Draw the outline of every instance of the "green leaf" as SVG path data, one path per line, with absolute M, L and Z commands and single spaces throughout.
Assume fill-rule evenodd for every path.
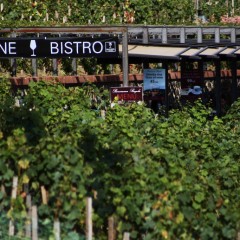
M 199 203 L 201 203 L 205 198 L 205 194 L 202 192 L 198 192 L 195 196 L 195 200 Z
M 3 178 L 4 179 L 8 181 L 12 179 L 14 175 L 14 172 L 10 169 L 6 169 L 8 170 L 4 173 Z
M 188 203 L 191 201 L 191 197 L 190 193 L 186 192 L 182 192 L 184 193 L 179 193 L 178 198 L 183 204 L 187 204 Z
M 179 213 L 176 218 L 176 223 L 178 224 L 182 223 L 184 219 L 184 215 L 181 213 Z
M 139 165 L 137 165 L 134 170 L 135 170 L 135 172 L 140 174 L 144 173 L 145 169 L 143 166 Z
M 189 207 L 183 207 L 182 213 L 183 211 L 184 217 L 185 217 L 190 221 L 195 218 L 195 213 L 193 208 Z
M 116 213 L 120 215 L 119 216 L 123 217 L 124 216 L 126 212 L 126 208 L 123 206 L 118 206 L 116 210 L 118 212 Z
M 192 205 L 193 207 L 193 208 L 197 210 L 201 208 L 201 205 L 195 202 L 194 201 Z

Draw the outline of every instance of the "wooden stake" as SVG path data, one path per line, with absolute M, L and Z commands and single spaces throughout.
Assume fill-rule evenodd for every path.
M 240 240 L 240 230 L 237 235 L 237 240 Z
M 108 240 L 116 240 L 116 233 L 115 224 L 114 217 L 109 217 L 108 222 Z
M 54 222 L 54 234 L 55 240 L 60 240 L 61 239 L 60 236 L 60 223 L 58 219 L 57 218 Z
M 29 193 L 26 198 L 26 206 L 28 211 L 26 224 L 25 225 L 25 234 L 27 238 L 31 238 L 31 227 L 32 211 L 32 207 L 31 196 Z
M 2 4 L 1 2 L 0 8 L 0 12 L 2 12 L 4 8 L 3 2 Z
M 11 195 L 11 199 L 16 199 L 17 195 L 18 178 L 19 177 L 14 177 L 13 179 L 12 190 Z M 14 226 L 14 221 L 12 220 L 10 220 L 9 225 L 9 236 L 14 236 L 15 227 Z
M 90 197 L 89 196 L 86 200 L 86 239 L 88 240 L 92 240 L 93 231 L 92 226 L 92 198 Z
M 47 198 L 47 194 L 46 190 L 44 186 L 41 186 L 42 201 L 43 204 L 47 205 L 47 201 L 48 203 Z
M 104 120 L 105 119 L 106 113 L 106 111 L 105 110 L 101 110 L 101 116 Z
M 37 206 L 32 206 L 32 240 L 38 240 L 38 219 L 37 210 Z
M 14 236 L 14 231 L 15 231 L 14 227 L 14 223 L 11 219 L 9 222 L 9 236 Z
M 1 191 L 5 197 L 6 193 L 5 187 L 2 183 L 1 187 Z
M 18 177 L 14 177 L 13 179 L 13 183 L 11 197 L 12 199 L 16 199 L 17 195 L 17 191 L 18 181 Z
M 123 238 L 123 240 L 130 240 L 130 233 L 126 232 L 125 231 Z

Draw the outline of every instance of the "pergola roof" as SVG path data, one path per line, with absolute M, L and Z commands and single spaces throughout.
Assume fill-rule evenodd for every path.
M 182 53 L 183 53 L 189 49 L 188 47 L 175 47 L 155 46 L 148 46 L 150 45 L 145 46 L 141 45 L 128 45 L 128 53 L 129 57 L 142 57 L 151 58 L 170 59 L 180 59 Z M 122 52 L 122 45 L 119 46 L 119 51 Z
M 214 47 L 210 46 L 205 47 L 183 46 L 164 46 L 138 45 L 128 44 L 128 56 L 134 58 L 139 58 L 160 59 L 181 60 L 182 58 L 197 59 L 215 58 L 228 57 L 240 57 L 240 48 L 236 46 L 237 47 L 217 46 Z M 119 49 L 120 55 L 122 52 L 122 45 L 119 45 Z

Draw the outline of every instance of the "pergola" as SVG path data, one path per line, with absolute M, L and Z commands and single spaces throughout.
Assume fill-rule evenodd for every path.
M 141 62 L 146 65 L 149 62 L 153 62 L 162 63 L 162 65 L 167 71 L 170 62 L 179 62 L 181 66 L 182 77 L 183 79 L 183 70 L 188 63 L 194 62 L 198 62 L 198 70 L 199 78 L 204 79 L 204 63 L 211 61 L 215 67 L 215 94 L 216 110 L 218 115 L 221 115 L 221 100 L 222 96 L 221 83 L 221 63 L 227 60 L 230 64 L 231 86 L 231 99 L 233 103 L 239 96 L 239 86 L 237 72 L 237 63 L 240 59 L 240 28 L 234 27 L 201 27 L 203 26 L 195 27 L 179 27 L 165 26 L 163 27 L 147 27 L 139 29 L 134 28 L 131 33 L 132 37 L 129 42 L 128 47 L 128 52 L 129 62 Z
M 221 86 L 221 70 L 221 61 L 229 61 L 231 65 L 231 70 L 230 68 L 231 76 L 231 96 L 232 102 L 236 100 L 239 96 L 238 84 L 237 67 L 237 62 L 240 56 L 240 50 L 238 46 L 231 46 L 233 45 L 225 46 L 214 45 L 206 46 L 180 46 L 172 45 L 167 46 L 159 45 L 160 46 L 152 45 L 135 45 L 129 44 L 128 49 L 129 63 L 138 63 L 142 62 L 147 69 L 147 63 L 162 63 L 162 65 L 168 72 L 168 67 L 170 62 L 179 62 L 181 66 L 181 72 L 183 73 L 183 66 L 189 63 L 194 62 L 198 62 L 198 73 L 200 78 L 204 81 L 204 63 L 208 61 L 214 62 L 215 70 L 215 87 L 216 109 L 217 113 L 221 116 L 221 97 L 222 93 Z

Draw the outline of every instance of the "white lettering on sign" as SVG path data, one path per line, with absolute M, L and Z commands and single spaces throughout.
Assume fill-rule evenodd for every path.
M 9 42 L 9 54 L 16 54 L 16 42 Z M 14 50 L 15 50 L 15 51 L 14 52 Z
M 65 53 L 68 54 L 72 54 L 73 50 L 72 47 L 72 43 L 70 42 L 66 42 L 65 45 L 66 48 Z
M 79 54 L 79 45 L 83 43 L 81 42 L 75 42 L 75 41 L 72 43 L 76 45 L 76 53 Z
M 10 54 L 12 55 L 17 54 L 16 51 L 16 42 L 5 42 L 4 44 L 0 44 L 0 51 L 4 52 L 2 53 L 5 54 Z
M 83 42 L 83 51 L 84 55 L 86 53 L 85 50 L 86 49 L 88 49 L 88 53 L 91 53 L 91 48 L 90 50 L 91 43 L 89 42 Z
M 97 41 L 93 43 L 93 52 L 97 54 L 101 53 L 103 50 L 103 44 L 99 41 Z M 97 52 L 95 48 L 97 44 L 100 45 L 100 50 L 98 51 Z
M 82 46 L 82 53 L 85 54 L 91 54 L 92 52 L 96 54 L 103 52 L 104 48 L 103 49 L 103 45 L 100 41 L 92 42 L 94 43 L 88 42 L 75 41 L 73 42 L 68 41 L 66 42 L 50 42 L 50 50 L 52 55 L 61 54 L 65 54 L 69 55 L 75 53 L 75 54 L 79 54 L 81 53 L 80 50 Z
M 141 89 L 136 90 L 134 89 L 130 89 L 130 92 L 135 93 L 141 93 Z
M 128 93 L 128 90 L 123 90 L 113 89 L 113 93 Z
M 50 43 L 51 49 L 51 54 L 58 54 L 59 50 L 58 47 L 58 43 L 56 42 L 52 42 Z

